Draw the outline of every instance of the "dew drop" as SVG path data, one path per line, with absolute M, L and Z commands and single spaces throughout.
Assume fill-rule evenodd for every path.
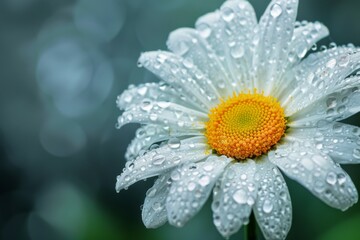
M 330 172 L 327 174 L 326 181 L 327 183 L 331 185 L 334 185 L 336 183 L 337 179 L 336 174 L 334 172 Z
M 171 178 L 173 181 L 177 181 L 180 180 L 180 175 L 179 171 L 176 170 L 171 173 Z
M 206 39 L 207 38 L 211 35 L 212 31 L 212 30 L 207 24 L 203 23 L 199 25 L 198 24 L 197 29 L 202 37 Z
M 306 158 L 302 158 L 301 160 L 301 164 L 308 170 L 312 170 L 314 168 L 314 164 L 311 159 L 304 157 Z
M 263 211 L 266 213 L 270 213 L 273 209 L 273 205 L 271 201 L 267 199 L 264 201 L 263 207 Z
M 146 196 L 149 197 L 154 197 L 156 193 L 157 190 L 155 188 L 151 188 L 146 192 Z
M 244 56 L 244 48 L 241 46 L 238 45 L 234 46 L 232 49 L 231 47 L 230 53 L 232 57 L 236 59 L 240 58 Z
M 196 187 L 196 183 L 192 182 L 189 182 L 187 186 L 187 188 L 189 191 L 193 191 Z
M 346 177 L 345 174 L 341 173 L 340 172 L 337 176 L 337 178 L 339 185 L 343 185 L 346 181 Z
M 145 86 L 143 86 L 137 89 L 137 93 L 142 96 L 144 96 L 147 92 L 148 88 Z
M 148 99 L 144 99 L 141 103 L 140 107 L 143 111 L 147 111 L 147 112 L 151 110 L 153 106 L 152 102 L 150 102 L 152 101 Z
M 232 9 L 230 8 L 226 8 L 222 9 L 222 17 L 224 21 L 229 22 L 233 20 L 235 16 L 235 15 Z
M 208 172 L 212 171 L 214 167 L 213 166 L 212 164 L 207 164 L 203 167 L 204 169 L 204 170 Z
M 154 113 L 153 113 L 149 115 L 150 120 L 155 121 L 158 119 L 158 115 Z
M 243 189 L 239 189 L 241 190 L 237 190 L 233 195 L 233 198 L 237 203 L 242 204 L 246 203 L 248 199 L 247 198 L 247 194 Z
M 152 206 L 153 210 L 158 211 L 162 210 L 162 205 L 158 202 L 154 202 L 154 204 Z
M 203 176 L 199 179 L 199 184 L 204 187 L 205 186 L 206 186 L 210 183 L 210 179 L 209 176 L 205 176 L 207 175 Z
M 349 57 L 348 55 L 344 55 L 340 57 L 339 62 L 338 61 L 339 66 L 344 67 L 346 67 L 349 63 Z
M 152 159 L 152 163 L 157 166 L 163 164 L 165 160 L 165 156 L 163 155 L 155 155 Z
M 332 59 L 330 60 L 326 63 L 326 67 L 331 69 L 335 67 L 336 65 L 336 59 Z
M 282 7 L 278 4 L 276 3 L 271 7 L 270 12 L 271 16 L 275 18 L 279 17 L 282 13 Z
M 332 108 L 336 106 L 337 105 L 337 101 L 335 97 L 330 97 L 326 100 L 326 104 L 328 108 Z
M 171 138 L 169 139 L 167 145 L 168 143 L 169 148 L 173 149 L 177 149 L 180 148 L 181 144 L 180 140 L 178 138 L 174 137 L 175 138 Z
M 183 61 L 184 66 L 187 68 L 191 69 L 194 65 L 194 64 L 192 60 L 193 59 L 187 58 L 186 57 Z

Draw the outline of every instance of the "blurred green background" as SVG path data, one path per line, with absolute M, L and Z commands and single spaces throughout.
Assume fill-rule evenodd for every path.
M 167 48 L 165 44 L 168 32 L 180 27 L 192 27 L 198 17 L 219 7 L 223 1 L 217 0 L 0 0 L 0 210 L 0 238 L 5 240 L 59 240 L 118 240 L 122 239 L 195 240 L 202 239 L 213 240 L 222 239 L 212 222 L 212 214 L 208 203 L 197 216 L 181 229 L 167 225 L 155 230 L 148 230 L 141 223 L 141 208 L 146 190 L 152 185 L 153 179 L 135 185 L 128 190 L 116 194 L 114 189 L 116 176 L 121 172 L 125 162 L 124 155 L 126 147 L 134 136 L 135 124 L 116 131 L 115 125 L 119 112 L 115 105 L 116 98 L 128 85 L 157 80 L 143 69 L 138 69 L 136 63 L 140 52 Z M 328 207 L 295 182 L 287 179 L 293 204 L 293 223 L 288 239 L 360 239 L 360 203 L 344 212 Z M 327 45 L 333 41 L 340 45 L 350 43 L 360 46 L 360 0 L 301 0 L 299 8 L 298 20 L 320 21 L 329 27 L 331 35 L 322 43 Z M 360 165 L 344 166 L 356 185 L 360 189 Z M 269 1 L 251 0 L 259 18 Z M 347 121 L 358 126 L 360 118 L 358 114 Z M 230 239 L 244 239 L 242 230 Z

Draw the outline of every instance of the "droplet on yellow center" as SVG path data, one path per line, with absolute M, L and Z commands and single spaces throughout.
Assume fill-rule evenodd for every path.
M 265 96 L 256 92 L 254 93 L 241 93 L 221 102 L 220 104 L 212 109 L 209 114 L 209 120 L 206 124 L 206 135 L 209 145 L 219 154 L 235 158 L 239 160 L 247 158 L 257 157 L 266 153 L 278 142 L 284 134 L 286 127 L 286 120 L 284 115 L 284 111 L 276 99 L 270 96 Z

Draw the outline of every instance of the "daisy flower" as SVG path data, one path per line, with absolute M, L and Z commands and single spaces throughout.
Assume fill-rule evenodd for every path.
M 180 228 L 199 211 L 212 193 L 213 223 L 224 237 L 229 237 L 249 222 L 249 217 L 252 211 L 266 239 L 285 239 L 290 228 L 292 219 L 292 208 L 290 196 L 282 173 L 295 180 L 331 207 L 345 210 L 358 201 L 358 194 L 353 182 L 339 164 L 360 163 L 360 131 L 358 127 L 338 122 L 360 111 L 360 75 L 355 73 L 360 67 L 360 51 L 352 45 L 333 47 L 317 52 L 307 54 L 317 41 L 328 35 L 328 29 L 319 22 L 295 22 L 298 0 L 272 0 L 258 23 L 251 4 L 244 0 L 228 0 L 216 11 L 200 17 L 193 28 L 181 28 L 172 32 L 167 40 L 168 51 L 145 52 L 140 56 L 139 64 L 157 75 L 163 81 L 131 86 L 118 97 L 117 106 L 125 112 L 118 118 L 118 128 L 129 123 L 142 123 L 126 152 L 127 161 L 122 173 L 117 177 L 116 190 L 125 189 L 136 182 L 154 176 L 159 176 L 147 193 L 142 210 L 142 219 L 147 228 L 156 228 L 167 222 Z

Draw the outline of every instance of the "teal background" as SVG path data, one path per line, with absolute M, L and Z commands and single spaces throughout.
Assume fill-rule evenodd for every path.
M 148 230 L 142 225 L 140 209 L 147 189 L 152 185 L 153 179 L 138 183 L 127 190 L 116 194 L 114 189 L 116 177 L 125 165 L 124 155 L 126 147 L 134 136 L 135 124 L 116 130 L 115 123 L 120 112 L 115 105 L 116 98 L 128 85 L 157 80 L 150 73 L 138 68 L 136 62 L 141 52 L 166 48 L 165 44 L 169 32 L 180 27 L 192 27 L 198 17 L 219 7 L 223 1 L 216 0 L 59 0 L 0 0 L 0 235 L 0 239 L 9 240 L 25 239 L 34 240 L 100 240 L 140 239 L 177 240 L 215 240 L 222 239 L 212 222 L 212 215 L 209 202 L 185 227 L 180 229 L 167 225 L 154 230 Z M 321 240 L 360 239 L 360 203 L 343 212 L 328 207 L 297 183 L 286 178 L 293 203 L 293 224 L 287 239 L 317 239 Z M 360 2 L 356 0 L 331 1 L 327 0 L 301 0 L 299 7 L 298 20 L 319 21 L 329 28 L 330 36 L 321 42 L 326 45 L 335 41 L 338 45 L 350 43 L 360 46 Z M 343 166 L 352 178 L 356 186 L 360 190 L 360 165 Z M 252 0 L 257 16 L 261 15 L 269 1 Z M 360 118 L 358 114 L 346 121 L 358 126 Z M 242 230 L 229 239 L 244 239 Z

